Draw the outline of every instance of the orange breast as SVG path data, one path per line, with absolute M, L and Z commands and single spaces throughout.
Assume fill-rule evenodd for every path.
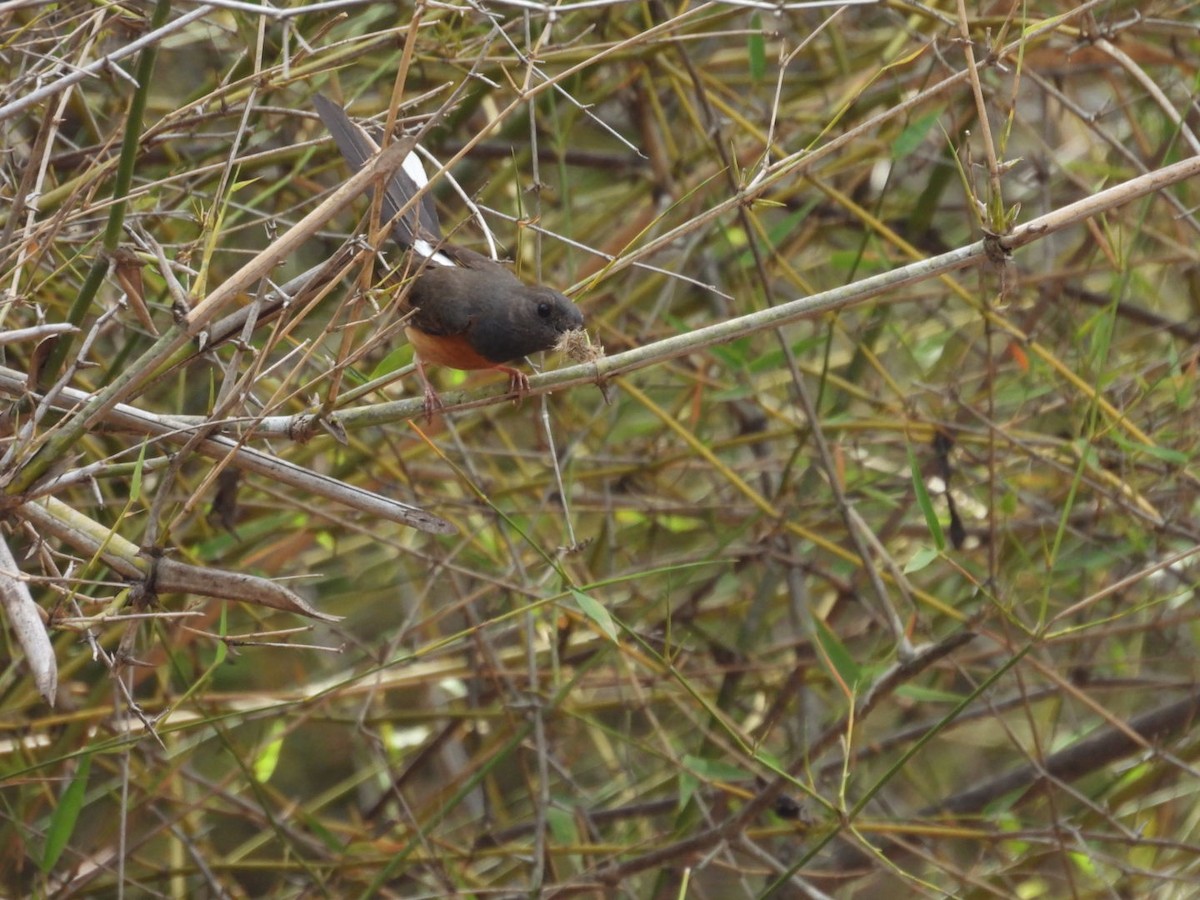
M 487 359 L 472 348 L 464 335 L 445 336 L 434 336 L 413 327 L 406 327 L 405 332 L 408 339 L 423 362 L 447 366 L 463 370 L 473 370 L 503 367 Z

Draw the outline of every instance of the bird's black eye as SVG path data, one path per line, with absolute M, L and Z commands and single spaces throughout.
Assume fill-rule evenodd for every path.
M 550 318 L 553 310 L 553 307 L 551 303 L 547 301 L 542 301 L 538 303 L 537 311 L 539 316 L 544 319 Z

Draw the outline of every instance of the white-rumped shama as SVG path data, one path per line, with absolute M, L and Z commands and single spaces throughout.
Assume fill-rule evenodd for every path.
M 423 166 L 413 152 L 388 181 L 381 203 L 383 218 L 393 223 L 392 238 L 403 247 L 411 249 L 423 259 L 399 312 L 411 315 L 404 330 L 415 351 L 418 370 L 424 384 L 427 415 L 441 405 L 426 376 L 423 363 L 432 363 L 464 370 L 497 369 L 509 375 L 511 389 L 518 397 L 528 389 L 528 375 L 506 364 L 554 347 L 566 332 L 583 328 L 583 316 L 577 306 L 563 294 L 542 285 L 525 285 L 507 267 L 472 250 L 456 246 L 443 239 L 432 195 L 427 192 L 402 216 L 397 215 L 428 181 Z M 348 117 L 342 107 L 320 95 L 313 95 L 317 112 L 350 166 L 357 171 L 379 150 L 375 141 Z

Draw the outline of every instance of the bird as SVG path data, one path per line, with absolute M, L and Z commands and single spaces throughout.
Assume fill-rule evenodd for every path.
M 385 185 L 381 202 L 383 218 L 393 223 L 391 235 L 399 245 L 420 257 L 417 272 L 398 310 L 406 316 L 405 333 L 415 352 L 416 366 L 424 387 L 424 406 L 427 419 L 442 405 L 423 367 L 428 363 L 464 370 L 496 369 L 509 376 L 509 390 L 519 400 L 529 389 L 528 374 L 508 364 L 532 354 L 554 348 L 566 333 L 584 328 L 583 313 L 567 296 L 545 285 L 523 283 L 504 265 L 477 252 L 448 242 L 442 234 L 432 195 L 426 191 L 403 216 L 397 215 L 429 181 L 418 155 L 411 152 Z M 342 106 L 320 94 L 312 95 L 316 111 L 350 167 L 357 172 L 380 148 L 364 129 L 352 121 Z

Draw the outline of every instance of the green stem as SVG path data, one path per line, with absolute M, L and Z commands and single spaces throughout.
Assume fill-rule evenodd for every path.
M 126 122 L 121 153 L 112 193 L 113 201 L 104 235 L 102 252 L 97 255 L 85 280 L 69 311 L 67 320 L 78 329 L 91 305 L 107 271 L 109 254 L 117 249 L 122 233 L 129 189 L 132 183 L 141 134 L 141 128 L 157 56 L 157 46 L 152 44 L 141 52 L 136 73 L 136 85 Z M 60 372 L 66 359 L 75 347 L 77 338 L 73 333 L 60 337 L 51 351 L 41 377 L 44 384 L 53 381 Z M 158 29 L 165 23 L 171 8 L 170 0 L 159 0 L 154 12 L 151 29 Z

